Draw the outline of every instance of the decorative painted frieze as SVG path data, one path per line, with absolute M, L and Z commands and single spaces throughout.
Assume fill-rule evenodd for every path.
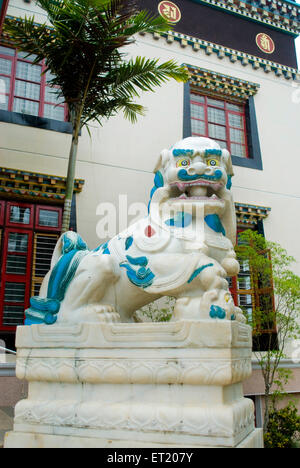
M 229 13 L 244 17 L 252 21 L 290 33 L 298 36 L 300 32 L 300 5 L 294 2 L 290 1 L 262 0 L 249 0 L 245 1 L 237 0 L 193 0 L 198 3 L 210 6 L 214 8 L 220 9 Z
M 262 220 L 266 218 L 271 210 L 271 208 L 267 207 L 252 205 L 239 203 L 235 203 L 235 207 L 237 220 L 237 224 L 250 227 L 252 226 L 256 226 L 259 220 Z
M 200 87 L 201 89 L 210 93 L 213 93 L 230 96 L 236 100 L 241 101 L 245 101 L 251 96 L 255 95 L 261 85 L 250 82 L 234 77 L 218 73 L 214 71 L 185 64 L 184 65 L 190 75 L 190 82 L 192 86 Z
M 30 172 L 0 167 L 0 196 L 12 196 L 16 197 L 20 196 L 24 199 L 45 199 L 49 202 L 63 202 L 65 197 L 66 182 L 66 178 L 56 176 Z M 75 181 L 74 192 L 81 192 L 85 180 L 77 179 Z
M 196 52 L 203 50 L 208 55 L 216 54 L 219 59 L 224 59 L 226 56 L 232 63 L 239 62 L 244 66 L 251 65 L 254 70 L 263 69 L 267 73 L 273 72 L 277 77 L 283 77 L 287 80 L 300 80 L 300 71 L 296 69 L 268 60 L 226 47 L 207 41 L 173 31 L 169 31 L 166 33 L 153 33 L 152 36 L 154 40 L 158 40 L 164 38 L 168 44 L 172 44 L 174 42 L 179 42 L 182 48 L 189 46 Z M 146 36 L 143 32 L 141 35 Z

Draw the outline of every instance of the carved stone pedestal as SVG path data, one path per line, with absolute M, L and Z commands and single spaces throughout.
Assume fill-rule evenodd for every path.
M 210 320 L 198 322 L 186 321 L 166 323 L 122 324 L 81 324 L 73 326 L 51 325 L 34 325 L 30 327 L 19 327 L 17 334 L 17 376 L 30 382 L 28 399 L 19 402 L 15 410 L 14 431 L 7 434 L 4 447 L 245 447 L 262 447 L 262 431 L 254 429 L 254 413 L 252 401 L 243 397 L 242 381 L 251 375 L 251 328 L 235 321 Z

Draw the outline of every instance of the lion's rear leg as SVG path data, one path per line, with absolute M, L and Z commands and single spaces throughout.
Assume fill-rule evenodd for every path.
M 114 287 L 114 283 L 117 281 L 118 277 L 114 271 L 112 260 L 109 255 L 88 255 L 81 263 L 77 270 L 76 274 L 67 291 L 64 301 L 61 303 L 61 307 L 58 318 L 58 322 L 87 322 L 92 323 L 107 322 L 111 323 L 120 321 L 120 316 L 116 311 L 113 302 L 107 303 L 105 299 L 108 290 Z

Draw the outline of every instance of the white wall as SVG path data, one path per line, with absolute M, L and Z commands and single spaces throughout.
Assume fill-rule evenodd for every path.
M 37 6 L 34 0 L 32 0 L 29 4 L 24 2 L 24 0 L 10 0 L 7 12 L 7 15 L 14 16 L 14 17 L 35 16 L 35 21 L 38 23 L 42 23 L 47 22 L 47 16 L 41 8 Z

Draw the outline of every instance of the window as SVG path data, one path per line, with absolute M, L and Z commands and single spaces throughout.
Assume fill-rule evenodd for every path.
M 21 203 L 13 202 L 7 202 L 7 218 L 6 222 L 7 226 L 14 227 L 33 227 L 33 205 Z
M 23 324 L 25 310 L 29 305 L 30 296 L 39 294 L 39 289 L 45 275 L 49 270 L 53 251 L 59 237 L 62 215 L 62 208 L 54 206 L 42 205 L 37 205 L 26 203 L 10 202 L 2 200 L 0 204 L 0 269 L 1 273 L 0 294 L 0 332 L 14 331 L 16 326 Z
M 262 159 L 254 99 L 259 89 L 259 85 L 249 82 L 244 82 L 237 78 L 218 74 L 214 71 L 188 66 L 191 76 L 190 82 L 184 84 L 183 127 L 183 138 L 193 136 L 203 136 L 216 140 L 222 148 L 226 148 L 230 151 L 233 165 L 259 170 L 263 170 Z
M 49 207 L 38 206 L 36 210 L 36 226 L 38 226 L 39 230 L 47 230 L 49 231 L 56 230 L 60 227 L 62 220 L 62 212 L 57 210 L 57 208 L 47 206 Z
M 0 46 L 0 109 L 28 115 L 43 117 L 60 121 L 67 121 L 67 108 L 62 99 L 57 96 L 58 88 L 49 87 L 48 83 L 52 78 L 50 72 L 44 73 L 46 68 L 44 60 L 38 64 L 32 63 L 36 57 L 9 47 Z
M 31 296 L 35 296 L 39 295 L 40 286 L 41 286 L 43 279 L 50 269 L 50 266 L 53 252 L 57 242 L 59 235 L 51 233 L 34 233 L 33 252 L 33 260 L 32 277 Z
M 245 110 L 245 105 L 213 98 L 193 92 L 191 94 L 191 128 L 193 136 L 201 136 L 210 138 L 214 140 L 223 148 L 228 149 L 233 156 L 244 158 L 248 158 L 248 151 L 246 125 Z

